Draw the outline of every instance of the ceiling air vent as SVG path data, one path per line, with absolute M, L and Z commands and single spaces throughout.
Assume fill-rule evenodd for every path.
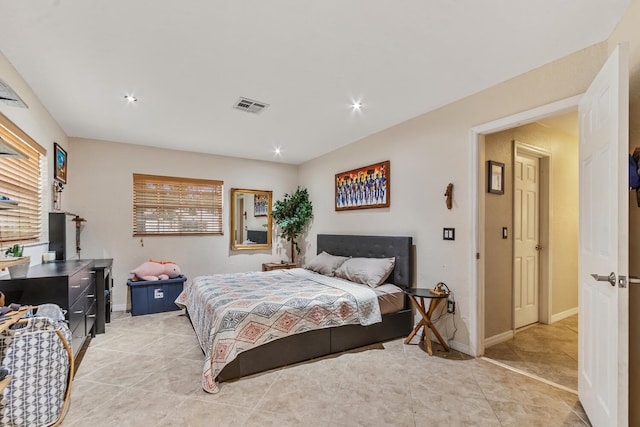
M 24 102 L 13 90 L 10 86 L 0 79 L 0 102 L 5 103 L 5 104 L 18 107 L 27 108 L 27 106 Z
M 235 104 L 234 104 L 233 108 L 251 113 L 258 114 L 270 105 L 263 102 L 257 101 L 242 97 L 241 96 Z

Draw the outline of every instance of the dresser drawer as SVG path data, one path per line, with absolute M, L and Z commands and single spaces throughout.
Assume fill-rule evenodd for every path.
M 95 299 L 91 304 L 91 300 L 88 300 L 90 303 L 89 309 L 88 307 L 85 317 L 85 332 L 87 335 L 90 334 L 91 330 L 96 322 L 97 305 Z M 90 335 L 95 336 L 95 331 Z
M 82 325 L 82 332 L 84 332 L 85 315 L 88 308 L 90 304 L 90 301 L 88 297 L 86 292 L 80 295 L 82 296 L 70 307 L 68 312 L 69 326 L 70 330 L 73 332 L 77 329 L 78 325 Z
M 80 296 L 89 286 L 94 286 L 91 289 L 91 293 L 95 292 L 94 280 L 94 276 L 95 272 L 90 268 L 85 268 L 80 270 L 76 273 L 69 277 L 69 300 L 70 304 L 74 304 Z

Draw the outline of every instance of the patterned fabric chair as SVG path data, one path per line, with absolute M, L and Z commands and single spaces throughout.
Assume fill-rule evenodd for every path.
M 0 358 L 12 377 L 4 392 L 0 401 L 0 426 L 47 426 L 59 424 L 67 411 L 73 375 L 73 355 L 70 348 L 71 333 L 65 322 L 62 310 L 56 305 L 47 304 L 40 307 L 35 316 L 22 319 L 15 325 L 0 334 Z

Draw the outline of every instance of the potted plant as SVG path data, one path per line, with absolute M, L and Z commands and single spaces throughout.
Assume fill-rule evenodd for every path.
M 296 240 L 297 236 L 303 233 L 304 229 L 308 222 L 312 219 L 313 215 L 312 203 L 309 199 L 308 191 L 299 187 L 296 191 L 290 195 L 285 193 L 283 200 L 275 201 L 271 214 L 276 225 L 280 228 L 280 232 L 279 236 L 291 242 L 291 263 L 295 262 L 294 259 L 295 252 L 300 253 L 300 248 Z
M 15 243 L 14 245 L 5 250 L 5 256 L 17 259 L 8 266 L 9 274 L 11 279 L 26 278 L 28 272 L 30 261 L 30 257 L 23 257 L 24 246 L 21 246 Z
M 9 256 L 10 257 L 19 258 L 23 256 L 23 254 L 24 246 L 21 246 L 17 244 L 14 244 L 14 245 L 6 249 L 5 254 Z

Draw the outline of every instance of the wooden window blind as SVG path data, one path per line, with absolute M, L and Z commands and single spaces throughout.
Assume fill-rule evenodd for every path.
M 223 181 L 134 174 L 133 179 L 133 236 L 170 235 L 222 235 L 223 193 Z
M 0 245 L 20 243 L 39 242 L 42 229 L 42 173 L 46 151 L 0 112 L 0 137 L 3 145 L 7 146 L 15 152 L 20 153 L 20 157 L 8 157 L 0 156 L 0 195 L 6 196 L 19 203 L 17 205 L 9 204 L 0 206 Z

